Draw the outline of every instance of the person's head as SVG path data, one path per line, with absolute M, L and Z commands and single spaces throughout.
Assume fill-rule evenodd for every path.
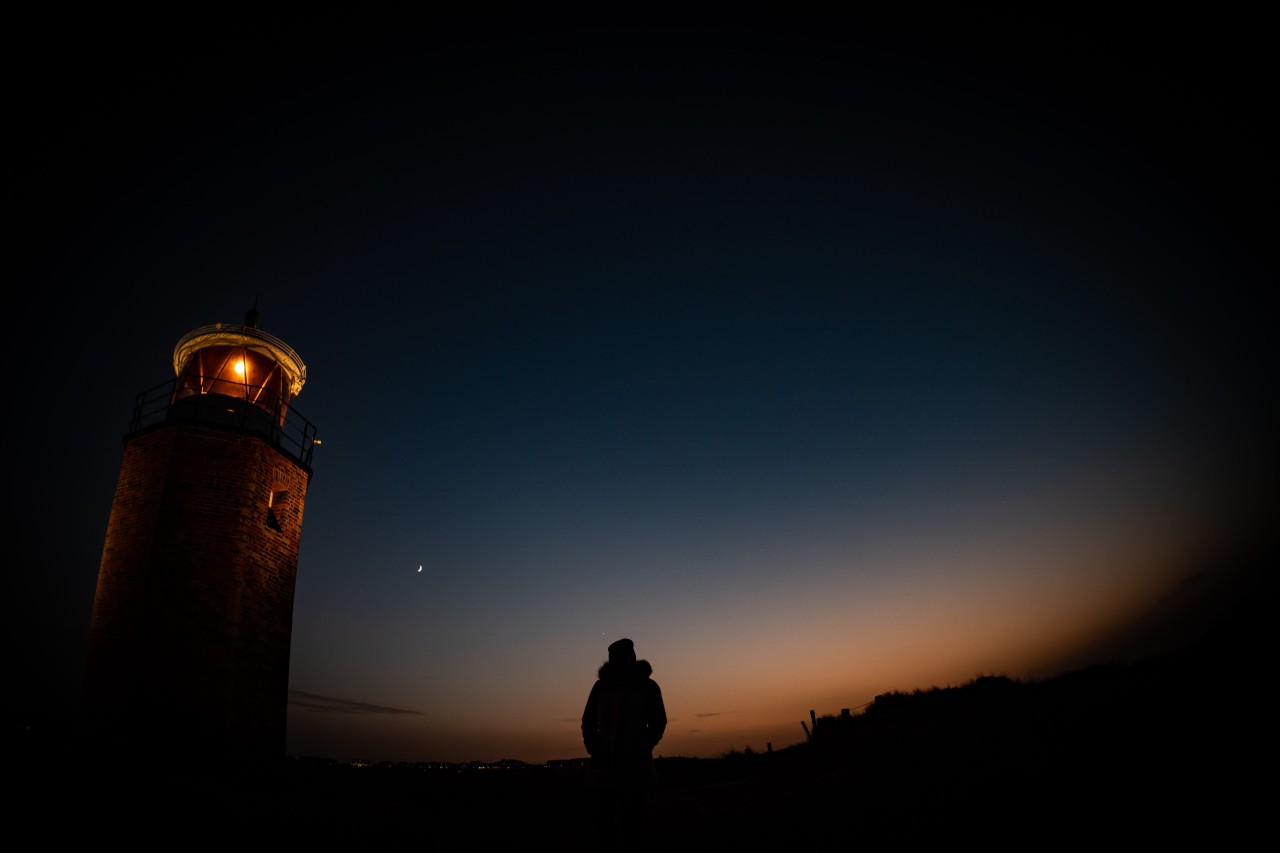
M 627 665 L 634 664 L 637 658 L 634 649 L 634 645 L 632 640 L 624 638 L 616 641 L 608 646 L 608 659 L 611 664 Z

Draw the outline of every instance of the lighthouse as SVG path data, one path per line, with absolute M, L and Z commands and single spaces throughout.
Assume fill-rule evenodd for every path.
M 179 339 L 173 351 L 173 378 L 136 396 L 101 555 L 91 619 L 85 678 L 85 731 L 90 747 L 106 754 L 201 760 L 267 762 L 284 758 L 292 616 L 305 500 L 312 472 L 315 429 L 293 405 L 307 378 L 304 362 L 285 342 L 259 328 L 259 314 L 251 309 L 239 325 L 218 324 L 197 328 Z

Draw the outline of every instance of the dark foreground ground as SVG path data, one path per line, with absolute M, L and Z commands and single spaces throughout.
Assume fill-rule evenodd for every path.
M 963 686 L 880 696 L 858 716 L 816 718 L 809 742 L 776 752 L 731 754 L 717 759 L 662 758 L 643 827 L 649 849 L 715 851 L 852 849 L 866 844 L 974 844 L 997 849 L 1074 845 L 1212 844 L 1215 849 L 1254 846 L 1270 827 L 1271 679 L 1275 669 L 1265 657 L 1270 601 L 1262 582 L 1192 643 L 1133 664 L 1094 666 L 1034 685 L 988 676 Z M 144 757 L 104 765 L 33 753 L 10 762 L 7 808 L 19 838 L 41 843 L 85 836 L 148 851 L 272 844 L 346 850 L 500 850 L 520 846 L 593 850 L 591 798 L 579 766 L 435 770 L 410 767 L 364 767 L 288 759 L 273 767 L 164 766 Z
M 1043 844 L 1251 844 L 1270 811 L 1263 799 L 1268 738 L 1259 738 L 1263 694 L 1214 681 L 1223 673 L 1201 653 L 1133 666 L 1092 668 L 1037 686 L 988 677 L 961 687 L 879 697 L 861 716 L 818 719 L 810 742 L 773 753 L 733 754 L 715 759 L 661 759 L 659 789 L 651 794 L 645 831 L 653 849 L 709 851 L 839 849 L 874 843 L 961 843 L 1008 849 Z M 271 769 L 162 767 L 147 764 L 29 769 L 11 803 L 25 826 L 53 838 L 88 827 L 98 836 L 146 849 L 277 844 L 325 849 L 394 850 L 508 849 L 515 845 L 594 850 L 590 795 L 578 767 L 448 770 L 340 765 L 291 760 Z

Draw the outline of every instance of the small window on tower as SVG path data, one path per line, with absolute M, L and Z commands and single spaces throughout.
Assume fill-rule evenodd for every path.
M 284 500 L 288 493 L 288 490 L 273 490 L 269 493 L 268 510 L 266 524 L 269 528 L 278 531 L 283 530 L 275 513 L 275 506 L 280 502 Z

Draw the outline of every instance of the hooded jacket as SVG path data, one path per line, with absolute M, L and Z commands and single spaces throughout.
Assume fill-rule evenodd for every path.
M 600 667 L 583 712 L 582 725 L 584 745 L 591 758 L 586 779 L 592 784 L 607 787 L 639 787 L 657 783 L 652 751 L 663 737 L 667 723 L 665 707 L 659 685 L 651 679 L 652 667 L 646 659 L 633 662 L 608 661 Z

